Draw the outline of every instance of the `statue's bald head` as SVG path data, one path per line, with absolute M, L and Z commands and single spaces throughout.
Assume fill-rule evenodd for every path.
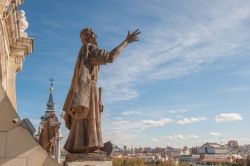
M 90 27 L 89 27 L 82 29 L 80 33 L 80 37 L 82 35 L 90 36 L 92 32 L 93 33 L 94 33 Z
M 92 29 L 89 27 L 82 29 L 80 33 L 80 37 L 83 44 L 85 44 L 89 43 L 97 45 L 96 38 L 96 36 Z

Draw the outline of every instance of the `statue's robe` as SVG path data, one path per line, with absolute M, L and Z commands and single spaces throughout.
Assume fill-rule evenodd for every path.
M 98 78 L 99 66 L 100 65 L 108 63 L 112 63 L 113 59 L 110 53 L 106 51 L 98 49 L 95 45 L 88 44 L 87 48 L 83 46 L 82 47 L 79 52 L 70 88 L 63 107 L 65 124 L 70 131 L 69 135 L 64 147 L 68 152 L 75 153 L 81 153 L 86 152 L 103 147 L 101 132 L 101 112 L 99 109 L 98 92 L 97 94 L 96 82 Z
M 53 117 L 49 117 L 44 121 L 43 120 L 42 125 L 41 132 L 39 138 L 39 143 L 43 148 L 45 150 L 48 152 L 50 152 L 52 148 L 56 142 L 56 141 L 59 137 L 59 131 L 60 123 L 58 122 L 53 122 Z

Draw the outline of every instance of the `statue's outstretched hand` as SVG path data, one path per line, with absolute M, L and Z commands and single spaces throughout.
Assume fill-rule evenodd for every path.
M 142 33 L 138 30 L 140 29 L 136 29 L 135 31 L 131 33 L 130 34 L 129 30 L 127 36 L 125 40 L 127 43 L 131 43 L 135 41 L 138 41 L 139 39 L 139 34 Z
M 139 29 L 137 29 L 133 32 L 131 34 L 129 30 L 126 38 L 121 44 L 120 44 L 116 47 L 110 52 L 110 59 L 109 57 L 110 61 L 109 62 L 111 63 L 118 57 L 120 53 L 128 44 L 139 40 L 139 34 L 141 33 Z

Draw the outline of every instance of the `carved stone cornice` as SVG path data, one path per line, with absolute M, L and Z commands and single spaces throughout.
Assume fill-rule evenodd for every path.
M 26 56 L 33 52 L 33 43 L 34 39 L 32 38 L 26 38 L 20 37 L 22 38 L 17 39 L 16 47 L 19 48 L 23 49 L 24 51 L 24 55 Z
M 30 54 L 33 50 L 33 39 L 29 38 L 20 38 L 17 40 L 16 47 L 11 47 L 10 57 L 12 60 L 12 62 L 15 67 L 15 71 L 18 72 L 22 70 L 23 63 L 25 59 L 26 56 Z

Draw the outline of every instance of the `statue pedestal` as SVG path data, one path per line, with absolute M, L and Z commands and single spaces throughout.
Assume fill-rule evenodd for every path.
M 81 154 L 79 153 L 70 153 L 65 156 L 65 166 L 112 166 L 112 162 L 110 157 L 108 157 L 106 152 L 101 151 L 97 151 L 99 152 Z
M 112 166 L 112 161 L 81 161 L 79 162 L 66 162 L 65 166 Z

